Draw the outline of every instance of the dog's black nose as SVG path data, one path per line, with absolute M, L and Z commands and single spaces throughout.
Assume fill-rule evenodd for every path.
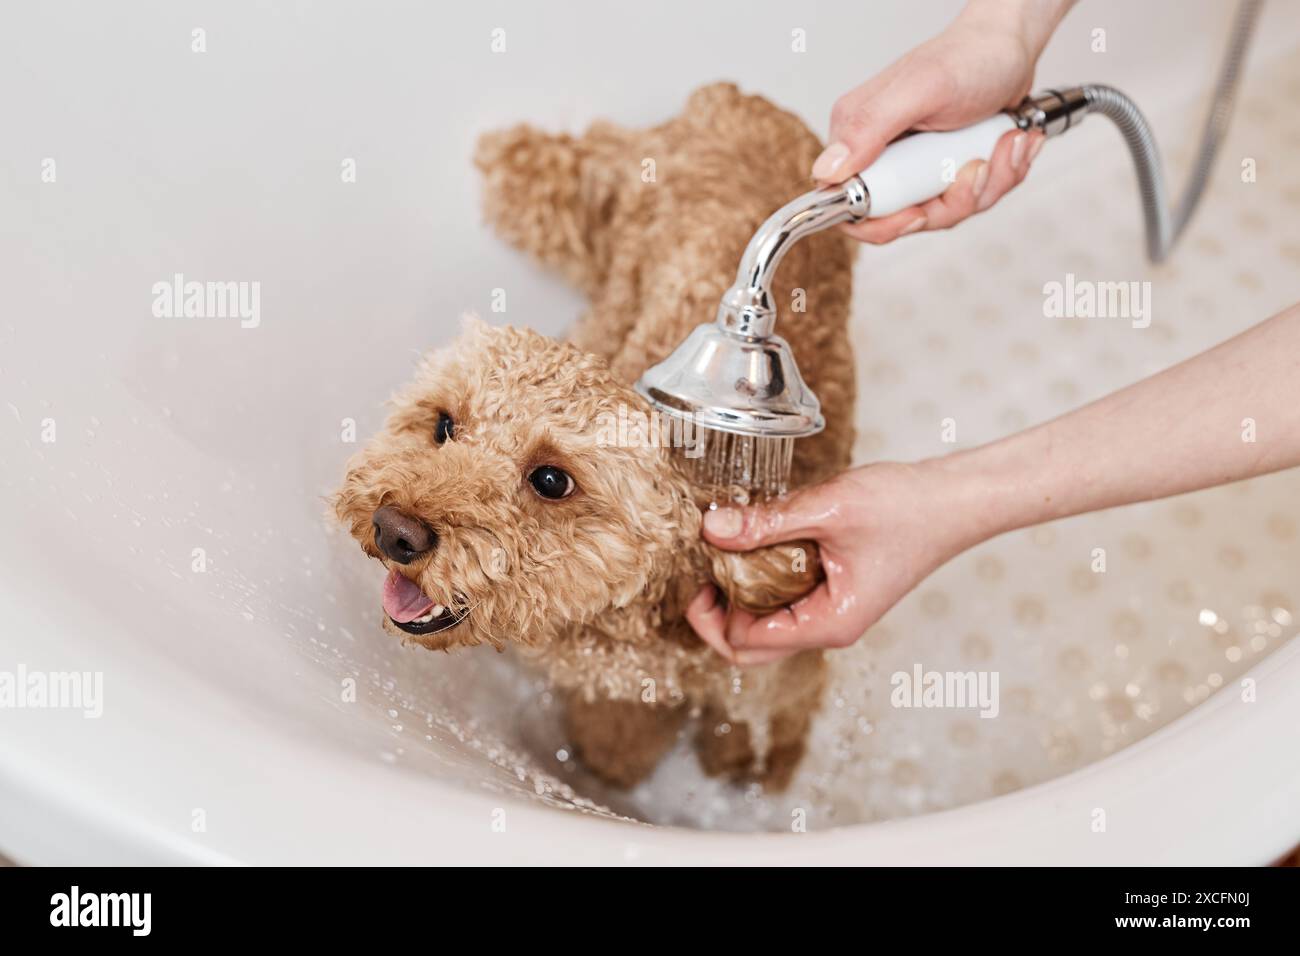
M 408 564 L 436 548 L 438 539 L 436 533 L 421 521 L 390 505 L 383 505 L 374 512 L 372 520 L 376 546 L 390 559 L 402 565 Z

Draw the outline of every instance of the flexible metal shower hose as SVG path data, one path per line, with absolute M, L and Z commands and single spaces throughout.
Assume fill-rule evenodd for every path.
M 1089 85 L 1082 87 L 1087 101 L 1086 112 L 1106 116 L 1116 124 L 1130 151 L 1135 167 L 1143 206 L 1148 256 L 1155 263 L 1163 261 L 1185 228 L 1206 187 L 1213 162 L 1227 131 L 1246 50 L 1263 0 L 1242 0 L 1238 7 L 1227 52 L 1217 81 L 1210 110 L 1188 182 L 1176 207 L 1169 204 L 1159 151 L 1150 126 L 1134 102 L 1121 92 L 1106 85 Z

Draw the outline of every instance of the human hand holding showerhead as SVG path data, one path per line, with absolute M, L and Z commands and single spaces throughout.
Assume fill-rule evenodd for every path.
M 881 73 L 840 97 L 831 112 L 830 144 L 815 163 L 811 175 L 821 183 L 838 183 L 869 166 L 892 140 L 910 130 L 957 130 L 1018 104 L 1031 89 L 1035 65 L 1049 37 L 1075 0 L 972 0 L 947 30 L 905 55 Z M 916 231 L 949 228 L 976 212 L 987 209 L 1024 178 L 1044 139 L 1043 133 L 1012 130 L 1002 136 L 989 160 L 972 160 L 957 170 L 954 182 L 942 195 L 884 217 L 841 226 L 849 235 L 866 242 L 883 243 Z

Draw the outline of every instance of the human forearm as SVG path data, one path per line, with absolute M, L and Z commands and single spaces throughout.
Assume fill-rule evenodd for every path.
M 1300 306 L 1295 306 L 1215 348 L 1066 415 L 998 442 L 933 462 L 960 488 L 979 538 L 1065 516 L 1174 495 L 1300 465 Z

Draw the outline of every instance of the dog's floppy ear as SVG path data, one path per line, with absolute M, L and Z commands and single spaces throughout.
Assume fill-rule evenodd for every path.
M 760 615 L 770 613 L 788 605 L 811 592 L 824 578 L 818 547 L 812 540 L 799 540 L 764 547 L 746 552 L 726 551 L 707 545 L 712 578 L 731 605 Z

